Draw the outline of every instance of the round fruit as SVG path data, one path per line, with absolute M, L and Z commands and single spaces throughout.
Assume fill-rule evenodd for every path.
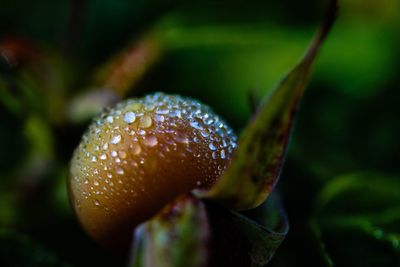
M 219 178 L 229 163 L 232 155 L 237 146 L 237 138 L 230 127 L 206 106 L 193 99 L 157 93 L 140 99 L 131 99 L 119 104 L 114 108 L 106 111 L 93 121 L 75 152 L 71 164 L 69 183 L 70 197 L 76 213 L 85 230 L 95 239 L 109 247 L 124 247 L 131 238 L 134 227 L 156 214 L 163 206 L 177 197 L 194 189 L 209 189 Z

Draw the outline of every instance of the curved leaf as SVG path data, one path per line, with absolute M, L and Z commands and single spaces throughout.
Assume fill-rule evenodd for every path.
M 274 194 L 270 199 L 257 208 L 252 210 L 241 213 L 218 206 L 210 203 L 207 207 L 210 219 L 212 232 L 212 245 L 210 248 L 211 254 L 210 267 L 224 266 L 239 267 L 246 266 L 259 267 L 264 266 L 270 261 L 284 239 L 289 229 L 288 221 L 285 213 L 280 203 L 280 199 Z
M 278 179 L 283 162 L 290 134 L 293 127 L 296 113 L 310 74 L 311 67 L 322 44 L 330 30 L 336 17 L 337 1 L 332 0 L 324 23 L 314 38 L 304 58 L 283 80 L 267 99 L 263 102 L 255 116 L 243 132 L 239 141 L 239 148 L 231 164 L 221 179 L 211 191 L 205 194 L 208 198 L 214 199 L 229 207 L 240 210 L 253 208 L 261 204 L 268 196 L 274 187 Z
M 175 202 L 167 206 L 155 217 L 135 230 L 133 250 L 133 259 L 130 266 L 140 267 L 171 266 L 177 267 L 181 266 L 190 267 L 205 266 L 209 267 L 226 266 L 236 267 L 249 266 L 265 266 L 270 260 L 286 236 L 288 229 L 288 221 L 277 197 L 272 197 L 260 207 L 245 213 L 239 213 L 225 208 L 212 202 L 204 202 L 190 195 L 181 197 Z

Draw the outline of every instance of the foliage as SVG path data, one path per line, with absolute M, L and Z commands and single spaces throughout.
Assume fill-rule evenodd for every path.
M 48 1 L 3 0 L 0 12 L 0 137 L 2 144 L 0 156 L 0 266 L 67 266 L 126 266 L 125 260 L 105 252 L 83 233 L 70 210 L 65 185 L 70 157 L 91 116 L 102 107 L 114 103 L 121 98 L 157 91 L 189 95 L 209 104 L 238 130 L 243 129 L 254 105 L 297 62 L 319 20 L 316 15 L 321 13 L 320 1 L 291 1 L 196 3 L 153 1 Z M 315 72 L 299 112 L 299 118 L 291 141 L 285 166 L 278 185 L 292 228 L 269 266 L 397 266 L 400 262 L 399 239 L 399 174 L 398 109 L 400 81 L 397 72 L 400 56 L 399 17 L 393 14 L 399 4 L 396 0 L 373 1 L 347 0 L 341 4 L 340 16 L 316 63 Z M 121 51 L 134 55 L 145 55 L 146 69 L 139 69 L 117 90 L 110 90 L 114 75 L 107 76 L 107 69 L 122 56 Z M 137 51 L 153 38 L 157 40 L 157 47 Z M 256 221 L 261 219 L 255 214 L 244 214 Z M 223 213 L 218 207 L 210 208 L 209 212 Z M 235 242 L 244 236 L 231 236 Z

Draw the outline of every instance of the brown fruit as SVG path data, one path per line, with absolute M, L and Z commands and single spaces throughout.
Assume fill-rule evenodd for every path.
M 134 227 L 150 218 L 166 204 L 180 195 L 196 188 L 208 189 L 216 182 L 227 166 L 236 147 L 236 137 L 232 129 L 206 106 L 193 99 L 156 93 L 140 99 L 133 99 L 120 103 L 114 108 L 103 113 L 92 123 L 75 152 L 71 164 L 71 173 L 69 181 L 70 198 L 80 222 L 88 233 L 96 240 L 108 247 L 124 247 L 131 238 Z

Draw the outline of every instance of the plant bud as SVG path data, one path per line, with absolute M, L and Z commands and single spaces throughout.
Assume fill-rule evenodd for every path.
M 162 207 L 180 195 L 195 189 L 209 189 L 218 179 L 228 165 L 237 146 L 237 138 L 230 127 L 206 106 L 193 99 L 157 93 L 140 99 L 130 99 L 103 113 L 92 123 L 75 152 L 71 164 L 69 187 L 71 201 L 80 222 L 89 235 L 107 247 L 125 247 L 131 238 L 134 228 L 157 213 Z

